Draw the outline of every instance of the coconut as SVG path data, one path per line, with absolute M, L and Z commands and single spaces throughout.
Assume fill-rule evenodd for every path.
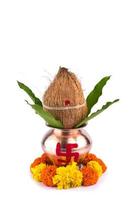
M 71 72 L 66 68 L 62 68 L 60 67 L 58 72 L 56 76 L 53 81 L 45 92 L 43 96 L 43 104 L 44 110 L 46 110 L 51 113 L 54 117 L 62 122 L 63 126 L 67 129 L 72 128 L 74 127 L 86 117 L 88 111 L 83 92 L 81 85 L 75 74 Z

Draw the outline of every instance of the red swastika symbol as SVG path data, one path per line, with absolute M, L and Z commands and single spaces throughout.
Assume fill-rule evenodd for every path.
M 78 146 L 79 145 L 75 143 L 73 144 L 66 144 L 66 152 L 61 152 L 61 144 L 59 143 L 57 143 L 56 150 L 56 155 L 58 156 L 62 156 L 66 157 L 66 160 L 65 161 L 60 159 L 58 159 L 58 161 L 63 162 L 67 163 L 66 164 L 70 162 L 71 161 L 71 157 L 74 157 L 74 160 L 76 163 L 79 157 L 79 153 L 77 152 L 72 152 L 73 147 L 74 148 L 77 148 Z

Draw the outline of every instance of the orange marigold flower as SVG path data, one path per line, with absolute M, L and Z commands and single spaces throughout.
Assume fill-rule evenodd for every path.
M 41 157 L 41 159 L 43 163 L 47 163 L 47 165 L 50 161 L 50 160 L 47 155 L 46 153 L 43 153 Z
M 43 169 L 41 175 L 41 179 L 44 184 L 51 187 L 54 186 L 52 178 L 55 176 L 57 167 L 53 165 L 49 166 L 45 166 L 47 167 Z
M 30 168 L 32 168 L 40 164 L 41 162 L 41 158 L 39 156 L 38 159 L 37 157 L 31 165 Z
M 107 167 L 105 164 L 101 159 L 97 158 L 94 160 L 96 161 L 101 165 L 103 173 L 106 171 Z
M 41 161 L 44 163 L 48 164 L 52 164 L 52 162 L 49 158 L 46 153 L 43 153 L 41 157 Z
M 47 159 L 47 157 L 46 153 L 43 153 L 41 156 L 41 161 L 44 163 L 46 163 Z
M 83 184 L 84 186 L 88 186 L 93 185 L 97 183 L 99 177 L 97 173 L 93 168 L 89 167 L 83 167 L 81 170 L 81 171 L 83 175 Z
M 95 155 L 91 153 L 87 154 L 83 161 L 83 165 L 84 163 L 86 165 L 89 161 L 96 160 L 97 159 L 96 155 Z

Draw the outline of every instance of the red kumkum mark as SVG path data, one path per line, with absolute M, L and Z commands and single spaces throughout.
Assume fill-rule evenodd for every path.
M 65 106 L 69 106 L 70 104 L 70 100 L 65 100 L 64 103 Z
M 73 147 L 74 148 L 77 148 L 78 146 L 79 145 L 75 143 L 71 144 L 67 144 L 66 147 L 66 152 L 61 152 L 61 144 L 59 143 L 57 143 L 56 150 L 56 155 L 58 156 L 62 156 L 66 157 L 66 160 L 65 161 L 60 159 L 57 160 L 60 162 L 65 162 L 67 164 L 70 162 L 72 157 L 74 157 L 74 160 L 76 163 L 79 157 L 79 153 L 77 152 L 72 152 Z

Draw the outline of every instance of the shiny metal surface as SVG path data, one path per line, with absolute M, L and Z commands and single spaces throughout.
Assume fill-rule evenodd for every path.
M 60 129 L 52 128 L 46 133 L 42 140 L 42 148 L 43 150 L 49 157 L 53 162 L 55 164 L 57 164 L 57 161 L 59 158 L 64 160 L 63 156 L 57 156 L 56 149 L 57 144 L 60 143 L 61 152 L 66 152 L 67 143 L 68 144 L 77 144 L 78 146 L 77 148 L 73 148 L 72 151 L 74 154 L 75 152 L 79 153 L 79 160 L 83 160 L 85 156 L 90 150 L 92 145 L 92 141 L 88 133 L 83 128 L 73 129 Z

